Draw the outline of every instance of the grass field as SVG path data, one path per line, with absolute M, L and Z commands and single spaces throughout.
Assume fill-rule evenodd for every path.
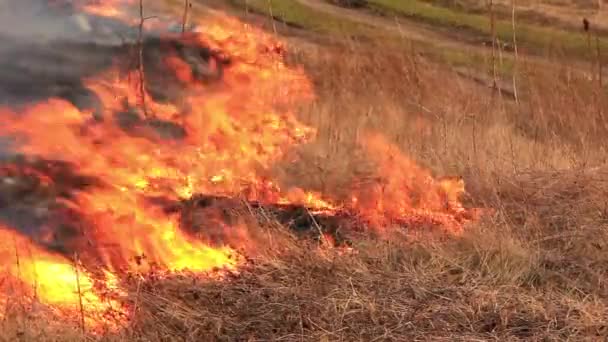
M 280 22 L 313 31 L 322 34 L 340 34 L 346 37 L 350 35 L 352 37 L 373 39 L 376 32 L 370 27 L 347 20 L 343 20 L 328 14 L 316 11 L 306 6 L 294 1 L 258 0 L 247 1 L 243 0 L 229 0 L 228 3 L 240 9 L 247 9 L 253 12 L 275 17 Z
M 238 11 L 246 10 L 268 17 L 274 17 L 277 21 L 272 28 L 281 30 L 281 25 L 287 25 L 313 32 L 340 44 L 344 42 L 362 42 L 380 45 L 379 49 L 383 49 L 389 46 L 391 50 L 401 50 L 405 53 L 423 53 L 428 58 L 444 64 L 456 67 L 475 68 L 485 65 L 487 70 L 491 68 L 488 56 L 479 52 L 458 48 L 437 46 L 432 41 L 405 38 L 395 29 L 387 30 L 316 10 L 297 1 L 237 0 L 229 0 L 230 5 Z M 502 75 L 510 75 L 513 67 L 513 61 L 509 56 L 505 56 L 497 66 L 497 71 Z
M 542 26 L 550 26 L 572 31 L 581 31 L 582 18 L 588 18 L 593 22 L 593 26 L 604 35 L 606 34 L 605 15 L 605 11 L 598 11 L 598 1 L 524 1 L 498 0 L 494 2 L 494 8 L 496 17 L 510 21 L 512 16 L 513 5 L 515 5 L 516 17 L 519 22 L 532 24 Z M 478 14 L 487 14 L 487 2 L 478 0 L 442 0 L 438 1 L 426 0 L 422 0 L 424 1 L 452 9 L 456 11 Z
M 478 14 L 464 12 L 422 1 L 370 0 L 369 7 L 384 14 L 401 15 L 428 23 L 434 26 L 449 29 L 457 29 L 487 39 L 492 36 L 490 14 Z M 571 57 L 582 57 L 589 56 L 593 51 L 589 51 L 586 34 L 582 31 L 582 22 L 578 32 L 568 31 L 546 25 L 542 26 L 533 23 L 519 22 L 514 29 L 510 20 L 495 19 L 495 34 L 502 42 L 512 42 L 514 31 L 521 47 L 540 53 L 545 53 L 552 49 Z M 604 38 L 600 40 L 601 49 L 605 50 L 608 45 Z
M 130 294 L 139 304 L 130 331 L 118 336 L 86 336 L 62 326 L 51 326 L 35 317 L 6 319 L 0 333 L 0 340 L 49 341 L 103 340 L 108 341 L 373 341 L 605 340 L 608 336 L 608 152 L 608 98 L 595 82 L 573 72 L 566 61 L 549 70 L 521 62 L 515 75 L 526 82 L 519 91 L 519 104 L 455 74 L 451 67 L 455 58 L 439 59 L 422 56 L 391 41 L 379 54 L 377 44 L 353 39 L 341 44 L 319 44 L 315 36 L 348 32 L 368 39 L 379 38 L 378 31 L 363 25 L 313 11 L 290 0 L 270 1 L 273 16 L 304 30 L 311 39 L 306 45 L 288 39 L 290 63 L 303 66 L 315 85 L 316 99 L 298 110 L 299 119 L 319 130 L 317 141 L 302 148 L 300 162 L 284 169 L 288 181 L 312 189 L 340 189 L 344 179 L 352 176 L 360 162 L 355 151 L 362 130 L 379 131 L 415 161 L 437 174 L 462 174 L 467 186 L 466 204 L 494 208 L 496 214 L 468 228 L 462 237 L 447 237 L 437 233 L 406 233 L 394 230 L 381 239 L 364 233 L 353 238 L 355 253 L 345 255 L 298 239 L 272 221 L 248 216 L 248 232 L 258 248 L 253 265 L 230 279 L 197 283 L 183 276 L 134 285 Z M 374 6 L 443 27 L 461 27 L 487 35 L 489 19 L 480 15 L 460 13 L 414 1 L 373 0 Z M 526 24 L 518 27 L 518 34 L 524 47 L 546 46 L 558 40 L 569 55 L 584 55 L 586 43 L 580 34 Z M 268 0 L 249 0 L 247 6 L 267 16 Z M 496 30 L 501 39 L 510 40 L 510 23 L 499 21 Z M 454 52 L 472 67 L 479 61 L 465 51 Z M 229 0 L 242 7 L 243 1 Z

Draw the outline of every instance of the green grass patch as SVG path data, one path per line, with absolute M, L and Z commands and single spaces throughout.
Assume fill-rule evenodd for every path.
M 489 16 L 458 11 L 448 8 L 434 5 L 424 1 L 416 0 L 368 0 L 370 8 L 384 14 L 398 15 L 422 21 L 438 27 L 449 28 L 456 28 L 489 38 L 491 34 L 491 22 Z M 580 32 L 571 32 L 553 28 L 545 27 L 524 23 L 516 23 L 515 31 L 519 45 L 535 52 L 544 52 L 551 48 L 556 48 L 567 56 L 574 57 L 584 57 L 589 55 L 586 33 Z M 496 35 L 499 39 L 506 42 L 512 41 L 513 35 L 512 22 L 505 20 L 495 20 Z M 608 48 L 608 41 L 601 39 L 600 45 L 603 51 Z
M 247 6 L 248 10 L 266 16 L 271 16 L 278 21 L 313 32 L 330 35 L 338 38 L 343 37 L 352 37 L 367 41 L 388 49 L 400 48 L 405 50 L 410 46 L 406 40 L 399 36 L 398 32 L 390 32 L 381 28 L 353 21 L 349 19 L 322 12 L 293 0 L 229 0 L 228 3 L 233 7 L 243 9 Z M 413 45 L 420 52 L 429 58 L 437 62 L 460 67 L 474 67 L 478 70 L 480 65 L 489 65 L 482 55 L 467 50 L 438 48 L 429 41 L 415 41 Z M 505 59 L 503 64 L 499 68 L 499 74 L 510 74 L 513 64 L 511 60 Z
M 323 12 L 317 11 L 296 1 L 288 0 L 228 0 L 229 4 L 242 8 L 249 7 L 247 8 L 253 12 L 271 17 L 287 24 L 320 33 L 354 36 L 371 38 L 375 36 L 374 28 L 364 24 L 342 19 Z

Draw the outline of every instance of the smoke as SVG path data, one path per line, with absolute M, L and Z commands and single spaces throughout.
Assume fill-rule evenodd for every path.
M 117 19 L 90 15 L 82 12 L 69 0 L 0 0 L 0 106 L 18 107 L 23 104 L 28 104 L 55 97 L 64 98 L 77 105 L 93 97 L 82 83 L 83 78 L 90 76 L 108 67 L 119 46 L 134 35 L 135 29 Z M 7 148 L 0 141 L 0 154 Z
M 122 22 L 108 18 L 97 17 L 79 12 L 70 0 L 0 0 L 0 33 L 4 40 L 10 39 L 35 43 L 51 43 L 56 41 L 69 42 L 94 42 L 102 44 L 119 44 L 135 30 Z
M 65 99 L 82 110 L 100 111 L 102 106 L 96 95 L 82 81 L 111 66 L 117 60 L 126 60 L 133 57 L 129 55 L 137 39 L 138 27 L 125 22 L 120 19 L 89 14 L 81 10 L 83 3 L 102 4 L 107 1 L 122 14 L 130 14 L 136 22 L 139 16 L 137 8 L 129 6 L 129 1 L 93 0 L 0 0 L 0 107 L 8 107 L 17 112 L 25 106 L 52 98 Z M 0 126 L 0 158 L 10 150 Z M 146 29 L 144 33 L 146 40 L 160 36 L 163 32 Z M 163 30 L 164 20 L 159 16 L 155 16 L 155 22 Z M 152 55 L 163 46 L 151 44 Z

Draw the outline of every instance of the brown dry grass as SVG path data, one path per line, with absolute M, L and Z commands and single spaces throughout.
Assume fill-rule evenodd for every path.
M 343 255 L 314 246 L 310 241 L 296 239 L 272 222 L 257 219 L 249 228 L 255 251 L 252 264 L 238 275 L 220 281 L 197 280 L 184 276 L 163 280 L 150 280 L 138 289 L 133 285 L 131 297 L 140 304 L 129 332 L 116 336 L 87 337 L 60 324 L 47 324 L 34 317 L 7 319 L 0 330 L 0 340 L 47 341 L 72 341 L 94 339 L 113 341 L 283 341 L 540 340 L 604 340 L 608 335 L 608 202 L 608 169 L 604 168 L 607 126 L 605 119 L 606 97 L 597 96 L 589 82 L 570 75 L 566 65 L 559 74 L 521 68 L 525 75 L 521 106 L 505 100 L 443 68 L 401 51 L 381 51 L 361 45 L 322 47 L 295 44 L 291 61 L 305 66 L 315 83 L 318 99 L 300 111 L 302 120 L 318 128 L 318 140 L 297 150 L 304 162 L 296 166 L 276 166 L 283 181 L 308 188 L 337 192 L 356 173 L 360 173 L 355 143 L 364 130 L 377 130 L 402 147 L 403 151 L 438 174 L 464 174 L 470 196 L 467 202 L 496 208 L 497 215 L 469 228 L 462 238 L 392 232 L 387 240 L 363 236 L 354 239 L 356 254 Z

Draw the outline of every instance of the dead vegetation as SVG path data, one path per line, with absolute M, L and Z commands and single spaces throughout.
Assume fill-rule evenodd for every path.
M 295 238 L 272 219 L 260 214 L 243 214 L 241 218 L 248 228 L 234 233 L 247 239 L 252 260 L 242 272 L 222 280 L 197 279 L 186 275 L 132 283 L 130 297 L 139 304 L 128 331 L 117 335 L 87 336 L 59 325 L 41 323 L 39 317 L 6 317 L 0 330 L 1 340 L 66 341 L 97 339 L 112 341 L 257 341 L 280 340 L 294 341 L 529 340 L 602 340 L 608 337 L 608 201 L 608 170 L 605 166 L 607 122 L 605 118 L 606 96 L 595 89 L 594 82 L 574 77 L 566 65 L 559 73 L 528 69 L 522 64 L 521 105 L 457 76 L 449 70 L 402 51 L 381 51 L 362 45 L 320 47 L 297 44 L 291 47 L 290 62 L 303 65 L 314 81 L 318 98 L 300 111 L 301 119 L 319 130 L 317 141 L 297 149 L 300 163 L 275 166 L 284 183 L 337 193 L 351 177 L 367 177 L 355 150 L 364 130 L 377 130 L 399 145 L 406 153 L 438 174 L 463 174 L 467 185 L 469 203 L 494 208 L 497 212 L 454 239 L 432 233 L 407 234 L 389 229 L 380 239 L 369 234 L 353 236 L 353 252 L 324 248 L 310 241 Z

